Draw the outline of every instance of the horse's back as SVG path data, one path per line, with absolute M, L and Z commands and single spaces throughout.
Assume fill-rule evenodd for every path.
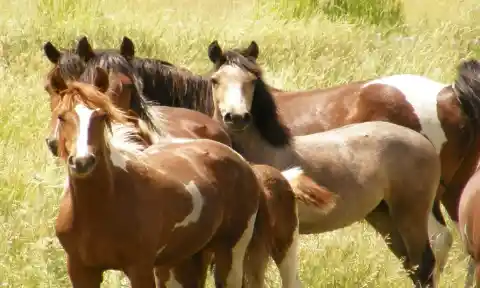
M 325 174 L 338 175 L 339 179 L 343 176 L 356 182 L 369 181 L 383 181 L 385 185 L 391 185 L 391 181 L 414 185 L 420 185 L 421 181 L 429 185 L 440 179 L 440 160 L 432 144 L 422 135 L 410 129 L 392 123 L 380 121 L 373 121 L 344 126 L 339 128 L 320 133 L 296 137 L 295 144 L 302 159 L 320 159 L 317 163 L 329 172 Z M 338 168 L 343 167 L 348 169 Z
M 169 123 L 168 128 L 168 132 L 175 137 L 185 137 L 199 139 L 205 138 L 217 141 L 231 147 L 231 140 L 228 134 L 219 123 L 207 115 L 203 113 L 189 109 L 179 107 L 159 106 L 154 109 L 163 114 Z

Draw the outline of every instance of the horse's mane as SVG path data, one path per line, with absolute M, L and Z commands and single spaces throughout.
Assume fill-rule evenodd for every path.
M 76 105 L 81 104 L 85 105 L 88 109 L 100 109 L 106 113 L 107 115 L 108 122 L 112 123 L 114 122 L 122 124 L 128 123 L 128 116 L 121 110 L 115 106 L 109 97 L 105 94 L 100 92 L 97 88 L 90 84 L 77 81 L 68 81 L 66 89 L 60 92 L 62 100 L 58 108 L 64 111 L 70 111 L 74 109 Z
M 111 100 L 107 95 L 102 93 L 92 85 L 76 81 L 69 81 L 67 84 L 67 89 L 61 92 L 62 100 L 58 108 L 61 111 L 72 111 L 77 104 L 82 104 L 91 109 L 100 109 L 106 113 L 107 129 L 105 134 L 107 142 L 121 152 L 134 156 L 141 155 L 141 152 L 149 146 L 152 139 L 145 139 L 146 136 L 151 136 L 151 131 L 145 130 L 146 126 L 136 125 L 130 121 L 132 117 L 127 115 L 121 110 L 115 106 Z M 139 118 L 134 120 L 142 121 Z
M 472 124 L 477 130 L 480 126 L 480 62 L 476 60 L 470 60 L 464 61 L 457 67 L 458 72 L 458 76 L 453 86 L 454 90 L 458 96 L 458 100 L 459 100 L 465 112 L 470 119 L 473 123 Z
M 135 88 L 133 91 L 131 99 L 130 108 L 139 115 L 141 119 L 145 121 L 151 129 L 155 131 L 160 135 L 164 135 L 166 130 L 163 126 L 165 122 L 162 116 L 157 113 L 152 113 L 150 107 L 154 104 L 145 97 L 143 93 L 143 84 L 142 80 L 131 65 L 121 54 L 109 52 L 111 53 L 101 53 L 96 55 L 86 63 L 85 70 L 79 79 L 80 81 L 93 84 L 97 74 L 97 66 L 105 70 L 110 74 L 115 73 L 121 73 L 130 78 Z
M 176 67 L 169 63 L 161 60 L 141 58 L 134 58 L 131 62 L 135 70 L 143 81 L 144 89 L 144 94 L 149 96 L 149 100 L 157 102 L 162 105 L 173 107 L 182 107 L 202 112 L 208 115 L 213 115 L 213 106 L 211 94 L 211 86 L 209 80 L 204 77 L 194 74 L 187 69 Z
M 254 124 L 263 138 L 271 145 L 277 147 L 281 147 L 289 145 L 292 137 L 289 129 L 281 120 L 278 114 L 277 107 L 272 94 L 262 77 L 263 75 L 261 67 L 253 60 L 244 56 L 239 52 L 241 50 L 228 50 L 223 53 L 223 61 L 217 62 L 216 67 L 217 71 L 222 65 L 230 65 L 237 66 L 242 69 L 251 73 L 256 76 L 255 86 L 251 109 L 250 113 L 252 114 Z

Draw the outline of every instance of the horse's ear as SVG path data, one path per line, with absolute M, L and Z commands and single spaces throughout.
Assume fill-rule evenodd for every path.
M 108 72 L 104 69 L 100 67 L 95 67 L 96 71 L 94 80 L 94 84 L 98 89 L 100 92 L 104 93 L 107 91 L 108 91 L 110 83 L 109 82 L 109 76 Z
M 215 64 L 219 62 L 223 56 L 223 52 L 217 40 L 214 40 L 208 47 L 208 55 L 210 60 Z
M 67 85 L 66 82 L 61 75 L 59 66 L 58 68 L 57 66 L 51 73 L 49 77 L 50 86 L 53 90 L 54 91 L 58 93 L 67 89 Z
M 259 49 L 258 44 L 254 41 L 252 41 L 245 51 L 245 55 L 243 56 L 250 57 L 251 57 L 255 59 L 255 60 L 258 58 L 259 54 Z
M 134 58 L 135 52 L 135 48 L 132 40 L 125 36 L 124 35 L 120 48 L 120 54 L 125 58 L 128 60 L 132 60 Z
M 43 47 L 45 55 L 49 60 L 51 62 L 54 64 L 58 64 L 58 62 L 61 56 L 61 52 L 49 41 L 45 43 Z
M 76 49 L 76 54 L 77 54 L 86 62 L 93 58 L 95 55 L 91 46 L 86 36 L 84 36 L 78 41 Z

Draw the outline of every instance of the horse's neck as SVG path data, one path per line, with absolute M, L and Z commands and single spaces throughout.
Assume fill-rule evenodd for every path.
M 297 154 L 294 149 L 294 147 L 289 145 L 282 147 L 274 147 L 261 137 L 260 133 L 252 126 L 239 133 L 230 133 L 234 147 L 248 161 L 258 164 L 266 164 L 281 170 L 289 168 L 299 163 Z

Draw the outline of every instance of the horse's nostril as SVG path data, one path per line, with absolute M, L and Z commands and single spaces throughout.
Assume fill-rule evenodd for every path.
M 70 166 L 74 166 L 74 158 L 73 156 L 69 156 L 67 159 L 67 164 Z
M 227 122 L 232 122 L 233 118 L 232 117 L 232 113 L 228 112 L 224 115 L 224 121 Z
M 251 114 L 247 112 L 247 114 L 246 112 L 243 116 L 243 121 L 247 123 L 251 121 Z

